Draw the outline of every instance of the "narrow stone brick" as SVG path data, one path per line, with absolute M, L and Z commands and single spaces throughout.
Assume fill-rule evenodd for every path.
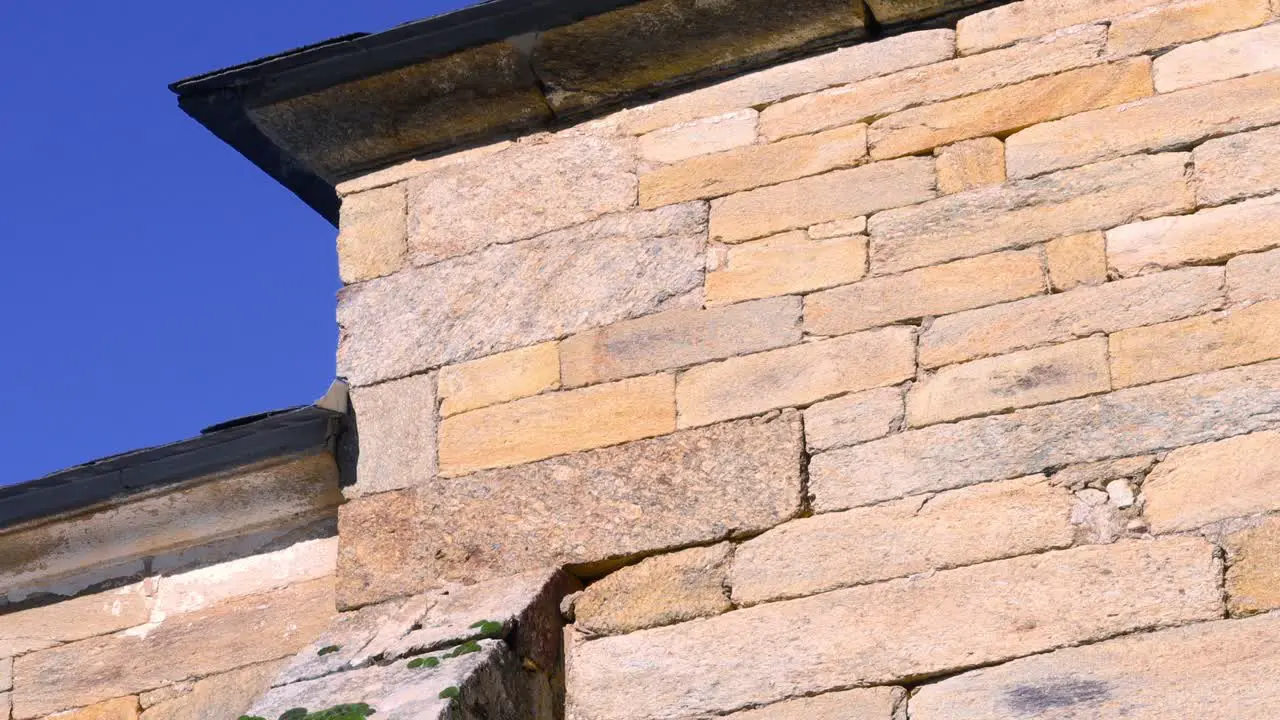
M 904 417 L 904 390 L 900 387 L 886 387 L 853 394 L 813 405 L 804 412 L 806 442 L 810 451 L 819 451 L 878 439 L 898 430 Z
M 1226 267 L 1228 300 L 1232 303 L 1253 302 L 1268 300 L 1280 300 L 1280 250 L 1264 253 L 1239 256 L 1229 261 Z
M 755 415 L 779 408 L 808 405 L 843 393 L 860 391 L 905 381 L 915 375 L 915 333 L 913 328 L 886 328 L 727 360 L 694 368 L 682 374 L 677 385 L 678 423 L 681 428 L 694 427 L 734 418 Z
M 461 149 L 447 149 L 433 156 L 411 160 L 338 183 L 336 187 L 338 194 L 342 197 L 392 185 L 446 166 L 470 162 L 503 150 L 514 144 L 512 140 L 498 140 L 487 144 Z
M 949 194 L 987 185 L 998 185 L 1005 181 L 1004 144 L 998 138 L 979 138 L 974 140 L 965 141 L 936 150 L 939 191 Z
M 10 611 L 0 616 L 0 656 L 9 657 L 113 632 L 144 624 L 149 620 L 151 605 L 143 585 L 137 584 L 104 592 L 67 599 L 53 604 L 22 610 Z
M 575 628 L 597 635 L 612 635 L 718 615 L 733 609 L 727 590 L 729 565 L 734 545 L 723 543 L 712 547 L 691 549 L 645 559 L 636 565 L 623 568 L 588 587 L 574 604 Z
M 675 429 L 674 377 L 670 375 L 660 375 L 527 398 L 446 418 L 440 424 L 439 462 L 441 475 L 457 476 L 478 470 L 519 464 L 668 433 Z
M 1025 0 L 965 17 L 957 24 L 957 42 L 961 55 L 969 55 L 1010 44 L 1019 40 L 1041 36 L 1060 28 L 1106 20 L 1138 11 L 1146 8 L 1165 4 L 1169 0 Z
M 139 720 L 139 699 L 136 695 L 110 700 L 87 707 L 51 716 L 51 720 Z
M 1280 72 L 1231 80 L 1156 96 L 1131 103 L 1082 113 L 1054 122 L 1034 126 L 1013 135 L 1005 142 L 1009 177 L 1022 178 L 1120 156 L 1179 147 L 1214 136 L 1242 131 L 1280 121 L 1280 110 L 1273 101 L 1280 92 Z
M 910 426 L 917 427 L 1018 408 L 1061 401 L 1110 390 L 1106 338 L 1099 336 L 1053 346 L 1038 348 L 946 367 L 918 381 L 907 395 L 907 421 Z
M 1121 638 L 1084 647 L 1067 649 L 965 674 L 921 688 L 910 700 L 912 720 L 1005 720 L 1018 716 L 1051 718 L 1124 718 L 1128 720 L 1161 720 L 1193 716 L 1199 720 L 1230 720 L 1267 716 L 1280 702 L 1280 694 L 1275 683 L 1258 681 L 1280 673 L 1280 616 L 1273 615 L 1262 618 L 1211 622 Z
M 1068 235 L 1113 227 L 1137 220 L 1190 211 L 1194 206 L 1194 198 L 1186 177 L 1187 154 L 1169 154 L 1128 157 L 1044 176 L 944 197 L 916 206 L 878 213 L 869 220 L 873 274 L 893 273 L 1004 249 L 1022 247 Z
M 190 691 L 179 696 L 150 706 L 141 714 L 141 720 L 229 720 L 239 717 L 249 709 L 255 699 L 269 689 L 272 681 L 285 665 L 285 661 L 274 661 L 254 665 L 206 678 L 192 684 Z
M 1149 475 L 1142 488 L 1146 501 L 1144 514 L 1155 533 L 1189 530 L 1220 520 L 1257 514 L 1280 509 L 1280 433 L 1269 431 L 1235 437 L 1225 440 L 1173 450 Z
M 1076 499 L 1068 490 L 1050 486 L 1041 475 L 947 492 L 927 498 L 913 498 L 877 506 L 793 520 L 741 545 L 736 553 L 730 578 L 735 602 L 744 605 L 805 596 L 835 589 L 1071 546 L 1074 532 L 1069 518 Z
M 809 292 L 857 281 L 866 274 L 867 254 L 867 237 L 857 236 L 813 240 L 803 231 L 795 231 L 728 248 L 724 266 L 706 275 L 706 297 L 708 304 L 721 304 L 766 297 Z
M 1039 253 L 1032 251 L 998 253 L 908 272 L 901 275 L 871 278 L 855 284 L 813 294 L 805 298 L 805 330 L 814 335 L 837 335 L 895 322 L 945 314 L 1028 297 L 1046 291 Z
M 1219 263 L 1235 255 L 1268 250 L 1280 246 L 1280 238 L 1273 229 L 1280 225 L 1280 195 L 1201 211 L 1192 215 L 1162 218 L 1120 227 L 1107 232 L 1107 256 L 1110 266 L 1124 276 L 1194 264 L 1208 264 Z
M 1226 578 L 1229 611 L 1235 616 L 1248 615 L 1280 609 L 1280 518 L 1273 517 L 1262 521 L 1258 526 L 1232 534 L 1226 538 L 1223 543 L 1227 551 L 1228 568 Z
M 1256 29 L 1230 34 L 1180 47 L 1160 57 L 1155 65 L 1154 71 L 1156 91 L 1163 93 L 1198 85 L 1280 69 L 1280 26 L 1271 24 Z M 1267 97 L 1274 97 L 1274 85 L 1263 85 L 1255 91 Z
M 1222 567 L 1209 543 L 1197 538 L 1172 539 L 1077 548 L 941 572 L 929 576 L 835 591 L 818 596 L 758 606 L 701 621 L 572 644 L 568 662 L 570 715 L 583 720 L 640 720 L 698 716 L 835 688 L 886 683 L 943 674 L 1143 629 L 1221 617 L 1222 601 L 1218 581 Z
M 394 273 L 403 267 L 407 250 L 407 212 L 405 188 L 402 184 L 343 197 L 337 242 L 340 274 L 343 283 L 354 283 Z
M 1198 205 L 1213 206 L 1252 196 L 1262 195 L 1280 190 L 1280 126 L 1208 141 L 1193 150 Z
M 247 556 L 159 578 L 151 621 L 160 622 L 177 615 L 200 611 L 229 600 L 269 592 L 297 584 L 330 577 L 334 574 L 338 543 L 336 536 L 298 542 L 281 549 Z
M 1116 55 L 1130 55 L 1187 43 L 1228 32 L 1250 28 L 1265 23 L 1270 16 L 1269 0 L 1190 0 L 1163 6 L 1157 6 L 1135 14 L 1118 18 L 1111 23 L 1107 50 Z
M 640 137 L 639 142 L 641 157 L 646 160 L 665 164 L 676 163 L 694 157 L 721 152 L 753 144 L 757 137 L 758 111 L 748 109 L 693 121 L 658 130 Z
M 1061 238 L 1051 241 L 1045 245 L 1046 261 L 1051 286 L 1054 291 L 1059 292 L 1070 290 L 1082 285 L 1098 285 L 1108 280 L 1108 273 L 1105 238 L 1103 233 L 1095 231 Z
M 975 57 L 958 59 L 913 69 L 783 101 L 764 109 L 760 119 L 760 134 L 772 140 L 824 130 L 857 122 L 867 122 L 905 108 L 943 101 L 1101 62 L 1106 42 L 1106 29 L 1100 25 L 1066 30 L 1037 41 Z
M 1074 70 L 927 106 L 901 111 L 872 123 L 869 132 L 870 153 L 873 159 L 881 160 L 910 154 L 967 139 L 997 134 L 1087 111 L 1116 105 L 1151 95 L 1151 59 L 1140 57 L 1109 64 Z
M 847 237 L 853 235 L 865 234 L 867 227 L 867 218 L 863 216 L 849 220 L 841 220 L 810 226 L 808 230 L 809 238 L 819 240 L 840 237 Z
M 1143 384 L 1280 357 L 1280 301 L 1269 301 L 1253 305 L 1168 323 L 1124 330 L 1110 336 L 1110 355 L 1115 387 Z
M 677 310 L 619 323 L 571 337 L 561 343 L 564 384 L 569 387 L 593 384 L 792 345 L 801 340 L 799 298 L 783 297 L 703 310 Z
M 818 454 L 810 461 L 810 484 L 815 511 L 826 512 L 880 502 L 910 495 L 1037 473 L 1047 468 L 1132 456 L 1218 439 L 1272 427 L 1280 397 L 1280 363 L 1271 362 L 1139 387 L 1012 413 L 913 430 L 868 443 Z
M 515 350 L 460 364 L 443 367 L 439 373 L 440 412 L 442 416 L 448 416 L 538 394 L 545 391 L 558 388 L 561 380 L 560 349 L 557 343 L 549 342 Z
M 349 497 L 407 487 L 420 479 L 434 475 L 437 470 L 436 445 L 437 440 L 436 393 L 436 374 L 423 374 L 372 386 L 352 388 L 350 395 L 352 408 L 358 425 L 359 452 L 355 482 L 344 487 L 343 492 Z
M 852 717 L 861 720 L 893 720 L 898 709 L 903 706 L 907 694 L 904 689 L 895 687 L 876 687 L 829 693 L 815 697 L 788 700 L 761 708 L 739 712 L 726 716 L 726 720 L 847 720 Z
M 904 158 L 890 162 L 876 163 L 740 193 L 714 200 L 711 205 L 710 231 L 712 239 L 724 242 L 739 242 L 832 221 L 848 220 L 891 208 L 918 203 L 937 196 L 933 158 Z
M 753 145 L 710 155 L 695 157 L 642 174 L 640 178 L 640 202 L 643 207 L 651 208 L 693 200 L 714 198 L 767 185 L 772 185 L 858 164 L 867 154 L 867 129 L 865 125 L 854 125 L 830 131 L 769 144 Z

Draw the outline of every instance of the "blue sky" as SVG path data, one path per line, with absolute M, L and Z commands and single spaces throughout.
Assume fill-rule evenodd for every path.
M 461 0 L 354 2 L 283 0 L 224 0 L 216 5 L 134 0 L 127 2 L 1 2 L 3 98 L 0 102 L 0 244 L 0 301 L 5 321 L 0 343 L 0 373 L 6 393 L 0 415 L 0 484 L 23 481 L 105 455 L 185 438 L 216 422 L 269 409 L 311 402 L 324 392 L 334 373 L 336 260 L 333 229 L 316 214 L 181 112 L 166 85 L 174 80 L 355 31 L 374 31 L 469 4 Z

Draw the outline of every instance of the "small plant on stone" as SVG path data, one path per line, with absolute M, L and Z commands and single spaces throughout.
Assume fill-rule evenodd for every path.
M 440 665 L 440 659 L 433 657 L 421 657 L 410 660 L 407 667 L 411 669 L 426 668 L 434 668 Z
M 504 628 L 503 623 L 487 620 L 480 620 L 470 626 L 470 628 L 479 630 L 480 634 L 488 638 L 500 637 L 503 633 Z
M 482 648 L 476 641 L 468 641 L 459 645 L 443 657 L 448 658 L 454 658 L 473 653 L 481 652 Z
M 322 711 L 310 712 L 304 708 L 295 708 L 288 710 L 280 715 L 278 720 L 365 720 L 377 712 L 366 703 L 355 703 L 353 704 L 341 704 Z M 242 715 L 238 720 L 267 720 L 259 716 Z
M 460 697 L 460 689 L 455 686 L 451 686 L 444 689 L 438 694 L 441 699 L 458 700 Z
M 330 645 L 324 647 L 319 650 L 317 654 L 321 657 L 338 652 L 342 649 L 340 645 Z

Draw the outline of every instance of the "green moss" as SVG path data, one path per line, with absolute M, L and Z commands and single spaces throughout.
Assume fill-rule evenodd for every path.
M 408 666 L 411 669 L 424 668 L 434 668 L 440 665 L 440 659 L 433 657 L 420 657 L 409 661 Z
M 480 620 L 470 626 L 473 629 L 478 629 L 480 633 L 486 637 L 500 637 L 503 633 L 504 627 L 503 623 L 487 620 Z
M 460 689 L 454 685 L 446 688 L 439 693 L 439 697 L 442 699 L 447 699 L 456 700 L 460 698 Z
M 352 704 L 341 704 L 322 711 L 310 712 L 304 708 L 293 708 L 280 715 L 278 720 L 365 720 L 376 713 L 376 710 L 365 703 L 356 703 Z M 266 720 L 262 717 L 242 715 L 238 720 Z
M 455 658 L 463 655 L 480 652 L 482 648 L 476 641 L 468 641 L 456 647 L 444 656 L 446 658 Z
M 330 645 L 320 649 L 317 654 L 322 657 L 330 654 L 335 653 L 341 650 L 341 646 L 337 645 Z

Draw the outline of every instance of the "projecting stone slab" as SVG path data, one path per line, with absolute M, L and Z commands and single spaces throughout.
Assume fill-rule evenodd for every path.
M 695 548 L 645 559 L 638 564 L 621 569 L 590 586 L 574 603 L 575 629 L 592 634 L 613 635 L 720 614 L 733 609 L 727 590 L 729 564 L 734 547 L 726 543 L 704 548 Z
M 1152 471 L 1143 487 L 1146 504 L 1144 513 L 1154 532 L 1172 532 L 1192 529 L 1219 520 L 1256 514 L 1280 509 L 1280 432 L 1259 432 L 1216 442 L 1174 450 Z
M 753 710 L 744 711 L 726 716 L 726 720 L 851 720 L 897 720 L 900 716 L 894 714 L 903 706 L 907 694 L 904 689 L 895 687 L 879 687 L 829 693 L 815 697 L 790 700 Z
M 284 660 L 258 664 L 207 678 L 195 683 L 190 691 L 176 698 L 150 706 L 141 716 L 141 720 L 229 720 L 239 717 L 248 709 L 255 699 L 269 688 L 272 680 L 284 665 Z
M 48 605 L 0 614 L 0 656 L 8 657 L 109 633 L 144 624 L 149 621 L 151 602 L 142 583 L 105 592 L 68 599 Z

